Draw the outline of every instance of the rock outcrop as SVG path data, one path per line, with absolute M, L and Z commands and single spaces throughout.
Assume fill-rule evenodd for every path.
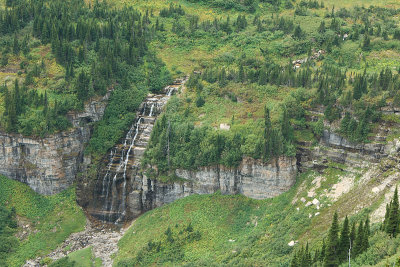
M 353 143 L 333 131 L 325 130 L 318 145 L 314 145 L 311 143 L 306 143 L 300 144 L 297 158 L 300 170 L 304 170 L 308 168 L 313 168 L 315 169 L 327 167 L 327 162 L 330 161 L 356 167 L 362 167 L 370 163 L 379 163 L 382 159 L 396 157 L 400 151 L 400 144 L 396 139 L 390 142 L 386 141 L 386 137 L 378 135 L 370 143 Z
M 92 101 L 84 106 L 84 112 L 70 112 L 67 116 L 73 126 L 69 131 L 57 133 L 53 135 L 43 138 L 28 138 L 21 135 L 13 134 L 0 133 L 0 174 L 27 184 L 35 191 L 41 194 L 49 195 L 58 193 L 72 185 L 75 179 L 78 169 L 79 164 L 83 158 L 83 152 L 85 145 L 89 140 L 91 135 L 91 123 L 101 119 L 104 112 L 109 94 L 101 99 Z
M 260 160 L 255 160 L 251 158 L 245 158 L 237 168 L 227 168 L 221 165 L 217 166 L 203 167 L 193 171 L 179 169 L 175 171 L 176 178 L 181 178 L 174 182 L 160 182 L 156 180 L 152 180 L 144 175 L 139 176 L 140 180 L 135 183 L 141 185 L 132 191 L 129 198 L 130 206 L 134 208 L 131 212 L 135 212 L 139 207 L 143 207 L 142 212 L 193 194 L 211 194 L 219 191 L 223 194 L 242 194 L 250 198 L 259 199 L 271 198 L 279 195 L 289 190 L 295 184 L 297 172 L 296 159 L 294 158 L 281 157 L 273 160 L 269 163 L 265 163 Z M 143 198 L 137 198 L 140 194 Z

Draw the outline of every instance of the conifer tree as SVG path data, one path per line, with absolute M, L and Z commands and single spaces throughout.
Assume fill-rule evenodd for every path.
M 271 142 L 271 137 L 272 125 L 270 117 L 270 113 L 269 109 L 265 106 L 264 109 L 265 119 L 264 117 L 265 122 L 264 135 L 264 159 L 268 160 L 271 154 L 272 145 Z
M 325 258 L 326 247 L 325 238 L 323 240 L 322 248 L 321 246 L 321 251 L 319 255 L 319 261 L 323 262 Z
M 363 252 L 363 248 L 364 234 L 365 233 L 364 230 L 363 222 L 361 221 L 358 227 L 357 234 L 354 244 L 354 255 L 356 256 L 362 253 Z
M 398 190 L 397 186 L 396 186 L 393 197 L 390 207 L 389 214 L 386 226 L 386 232 L 391 236 L 395 238 L 399 230 L 399 205 L 398 194 Z
M 337 212 L 335 212 L 332 223 L 329 233 L 327 245 L 325 253 L 324 265 L 322 266 L 327 267 L 334 267 L 339 266 L 338 252 L 339 244 L 339 230 L 338 217 Z
M 239 76 L 238 74 L 239 78 L 238 76 L 240 82 L 243 83 L 245 80 L 245 76 L 244 69 L 242 64 L 240 64 L 239 69 Z
M 351 244 L 352 248 L 354 246 L 354 242 L 356 238 L 356 225 L 354 221 L 352 224 L 352 227 L 350 233 L 350 237 L 349 235 Z
M 348 251 L 350 247 L 350 240 L 349 223 L 348 218 L 346 215 L 343 225 L 342 230 L 340 235 L 339 254 L 339 258 L 340 262 L 342 262 L 346 259 L 348 255 Z
M 387 231 L 386 230 L 387 225 L 390 212 L 390 207 L 392 203 L 392 201 L 389 202 L 391 203 L 386 204 L 386 208 L 384 220 L 381 226 L 381 230 L 383 231 Z

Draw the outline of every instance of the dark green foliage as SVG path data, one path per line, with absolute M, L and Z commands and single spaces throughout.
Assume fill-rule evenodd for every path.
M 185 257 L 184 248 L 185 246 L 194 242 L 201 240 L 201 234 L 197 229 L 196 231 L 190 222 L 186 227 L 182 227 L 176 226 L 174 230 L 169 226 L 160 240 L 150 240 L 144 248 L 139 252 L 135 258 L 119 261 L 117 265 L 118 267 L 144 265 L 159 265 L 174 264 L 174 262 L 179 262 Z
M 339 252 L 340 254 L 339 245 L 339 229 L 338 216 L 336 212 L 335 212 L 330 230 L 329 230 L 327 246 L 325 251 L 324 266 L 325 267 L 332 267 L 339 266 L 340 261 L 339 260 Z
M 348 256 L 348 252 L 350 247 L 350 235 L 349 222 L 347 216 L 346 217 L 343 224 L 340 236 L 339 247 L 338 255 L 339 257 L 340 262 L 344 262 Z
M 369 220 L 368 216 L 365 222 L 361 221 L 357 230 L 355 221 L 350 229 L 349 220 L 346 215 L 341 230 L 339 226 L 338 217 L 337 212 L 335 212 L 330 229 L 329 230 L 327 242 L 323 238 L 321 248 L 315 248 L 314 257 L 311 257 L 311 253 L 308 248 L 308 242 L 305 251 L 304 248 L 293 253 L 293 258 L 290 266 L 302 267 L 303 266 L 338 266 L 348 261 L 349 252 L 350 250 L 352 261 L 359 255 L 365 252 L 369 247 L 369 239 L 370 233 Z M 304 265 L 305 261 L 307 265 Z
M 243 1 L 239 0 L 199 0 L 201 1 L 193 0 L 189 0 L 189 2 L 198 2 L 206 4 L 215 7 L 223 8 L 228 10 L 229 9 L 235 9 L 241 11 L 255 12 L 256 10 L 257 5 L 258 1 L 246 0 Z M 281 1 L 275 0 L 268 0 L 276 4 L 280 2 Z
M 163 63 L 148 51 L 147 44 L 151 39 L 152 31 L 148 30 L 150 22 L 149 14 L 142 15 L 131 7 L 125 7 L 121 9 L 113 9 L 107 3 L 97 1 L 90 7 L 82 1 L 56 1 L 40 0 L 36 1 L 21 0 L 12 2 L 13 9 L 0 11 L 0 26 L 3 33 L 16 33 L 30 21 L 32 24 L 31 33 L 44 44 L 51 44 L 52 51 L 58 63 L 65 67 L 65 83 L 59 92 L 47 90 L 45 95 L 38 95 L 34 83 L 34 77 L 39 77 L 47 70 L 43 60 L 41 65 L 35 63 L 31 66 L 24 66 L 27 73 L 24 85 L 11 90 L 4 90 L 4 94 L 7 99 L 6 104 L 4 118 L 1 122 L 3 127 L 10 132 L 19 132 L 25 135 L 43 136 L 53 132 L 66 130 L 70 125 L 65 115 L 69 111 L 75 109 L 82 109 L 84 102 L 96 95 L 104 95 L 116 84 L 120 85 L 123 90 L 131 90 L 133 83 L 143 88 L 150 87 L 153 92 L 158 92 L 167 84 L 171 82 L 171 77 Z M 15 34 L 9 44 L 14 54 L 29 52 L 28 35 L 21 39 Z M 182 8 L 171 6 L 170 11 L 174 13 L 183 14 Z M 122 127 L 116 127 L 117 131 L 123 131 Z M 18 16 L 18 20 L 13 19 Z
M 386 210 L 385 219 L 384 223 L 383 224 L 385 228 L 385 230 L 390 236 L 395 237 L 399 231 L 399 209 L 398 190 L 396 186 L 396 188 L 393 197 L 393 198 Z
M 185 15 L 185 12 L 179 4 L 179 6 L 175 6 L 175 5 L 171 3 L 168 9 L 166 8 L 161 10 L 159 15 L 162 17 L 176 17 L 180 16 Z
M 78 266 L 76 262 L 75 261 L 71 261 L 68 257 L 65 257 L 61 259 L 54 262 L 49 265 L 49 267 L 74 267 Z
M 10 210 L 0 205 L 0 266 L 7 266 L 6 261 L 7 257 L 15 250 L 18 244 L 18 239 L 13 235 L 17 227 L 16 214 L 14 209 Z

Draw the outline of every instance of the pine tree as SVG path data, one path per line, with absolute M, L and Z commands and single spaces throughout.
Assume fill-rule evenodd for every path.
M 363 45 L 362 44 L 362 49 L 366 51 L 370 50 L 370 39 L 368 34 L 366 34 L 368 33 L 364 34 Z
M 325 258 L 326 247 L 325 238 L 323 240 L 322 248 L 321 246 L 321 251 L 319 257 L 319 261 L 323 262 Z
M 47 91 L 45 91 L 44 102 L 44 107 L 43 112 L 45 116 L 48 114 L 48 109 L 49 105 L 48 104 L 48 100 Z
M 14 103 L 15 107 L 14 108 L 17 116 L 21 115 L 22 111 L 22 99 L 19 86 L 19 82 L 16 78 L 15 82 L 14 91 Z
M 356 256 L 362 253 L 363 252 L 362 248 L 363 250 L 364 231 L 364 229 L 363 222 L 361 221 L 358 228 L 357 233 L 357 235 L 354 244 L 354 255 Z
M 390 212 L 390 205 L 392 204 L 392 200 L 390 203 L 391 204 L 386 204 L 386 210 L 384 220 L 382 225 L 381 228 L 382 231 L 386 231 L 388 222 L 388 220 Z
M 265 67 L 261 69 L 260 72 L 258 82 L 259 85 L 266 85 L 268 81 L 267 72 Z
M 326 29 L 325 25 L 325 21 L 322 21 L 320 24 L 319 29 L 318 27 L 318 32 L 321 33 L 325 33 Z
M 338 252 L 339 246 L 339 238 L 338 236 L 339 232 L 339 228 L 338 217 L 337 212 L 335 212 L 332 223 L 329 233 L 327 245 L 325 255 L 324 263 L 323 267 L 334 267 L 339 266 Z
M 238 78 L 241 83 L 243 83 L 245 80 L 245 76 L 244 69 L 242 64 L 240 64 L 239 69 L 239 76 Z
M 293 130 L 289 120 L 289 116 L 286 107 L 284 107 L 283 111 L 281 128 L 283 139 L 284 137 L 284 141 L 289 142 L 291 142 L 293 139 Z
M 271 155 L 272 144 L 271 143 L 271 137 L 272 125 L 270 117 L 270 112 L 268 108 L 266 107 L 264 107 L 264 117 L 265 122 L 264 135 L 264 159 L 267 160 Z
M 348 255 L 348 251 L 350 247 L 350 240 L 349 223 L 347 215 L 346 217 L 343 224 L 342 230 L 340 235 L 339 250 L 339 258 L 340 262 L 341 262 L 345 261 Z
M 364 252 L 368 249 L 369 245 L 369 236 L 370 232 L 369 223 L 369 218 L 367 218 L 364 225 L 364 231 L 363 238 L 362 242 L 361 251 Z
M 291 261 L 290 267 L 299 267 L 299 261 L 297 252 L 295 252 L 294 254 L 293 252 L 293 257 Z
M 391 236 L 395 238 L 399 230 L 399 205 L 398 194 L 398 190 L 397 186 L 396 186 L 391 205 L 390 206 L 389 215 L 386 227 L 386 232 Z
M 354 246 L 354 242 L 356 238 L 356 225 L 354 221 L 352 224 L 351 232 L 350 233 L 350 237 L 349 235 L 351 244 L 352 248 Z
M 303 32 L 299 24 L 295 29 L 294 32 L 293 37 L 296 39 L 301 39 L 303 35 Z
M 304 251 L 302 262 L 302 266 L 305 267 L 311 266 L 311 254 L 309 249 L 309 245 L 307 241 L 306 247 Z

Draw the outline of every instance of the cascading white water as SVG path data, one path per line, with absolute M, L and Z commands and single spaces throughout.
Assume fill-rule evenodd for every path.
M 142 117 L 140 117 L 137 122 L 135 128 L 136 126 L 136 129 L 134 137 L 133 136 L 132 141 L 128 150 L 125 158 L 124 165 L 123 180 L 124 178 L 123 187 L 122 198 L 121 211 L 121 215 L 116 222 L 117 223 L 123 219 L 126 213 L 126 187 L 127 181 L 126 172 L 128 164 L 130 154 L 133 147 L 135 143 L 135 141 L 139 133 L 139 129 L 142 119 Z
M 156 104 L 153 103 L 150 110 L 149 117 L 152 117 L 153 113 L 154 105 Z
M 137 120 L 132 125 L 125 137 L 123 144 L 117 146 L 111 151 L 106 173 L 103 178 L 102 191 L 102 196 L 104 200 L 103 213 L 103 221 L 113 222 L 116 224 L 123 223 L 127 216 L 128 209 L 127 205 L 128 183 L 129 185 L 128 172 L 129 166 L 138 164 L 140 161 L 140 156 L 148 141 L 148 135 L 149 131 L 145 129 L 151 129 L 155 120 L 149 120 L 149 117 L 155 118 L 165 104 L 173 93 L 177 89 L 171 86 L 165 89 L 165 94 L 154 95 L 150 94 L 144 102 L 143 109 L 138 115 Z M 119 186 L 119 179 L 123 177 L 123 182 Z M 138 158 L 136 155 L 136 148 L 138 151 Z M 135 152 L 131 155 L 134 150 Z
M 121 152 L 121 156 L 119 164 L 115 174 L 112 180 L 110 179 L 111 177 L 110 173 L 108 176 L 109 178 L 107 185 L 107 189 L 106 191 L 107 193 L 105 199 L 104 209 L 108 211 L 110 208 L 109 219 L 110 221 L 112 218 L 113 209 L 115 201 L 116 196 L 113 195 L 112 198 L 111 206 L 109 206 L 109 201 L 108 201 L 110 190 L 110 188 L 116 192 L 116 184 L 118 172 L 121 170 L 124 160 L 125 157 L 124 152 L 126 148 L 128 139 L 131 138 L 135 125 L 133 125 L 130 129 L 125 137 L 123 148 Z M 110 160 L 109 166 L 112 166 L 114 159 L 113 157 L 111 162 Z M 105 219 L 105 215 L 104 213 L 104 217 Z
M 174 89 L 175 88 L 172 87 L 168 88 L 167 97 L 170 97 L 172 94 L 174 90 Z

